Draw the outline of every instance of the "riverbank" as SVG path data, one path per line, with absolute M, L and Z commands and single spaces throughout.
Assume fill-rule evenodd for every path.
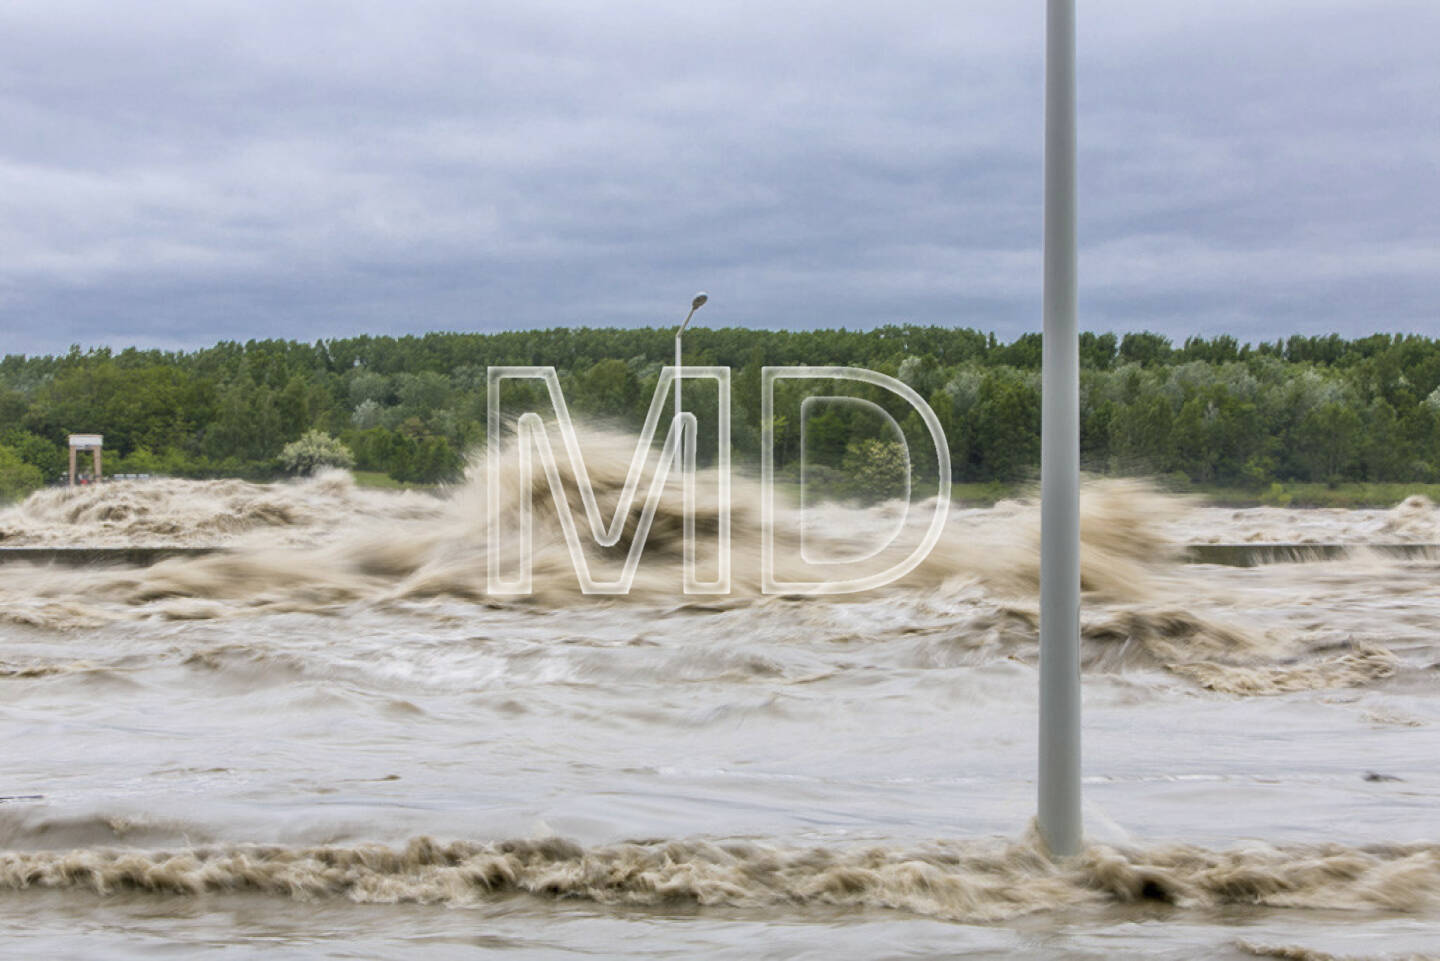
M 1301 482 L 1277 483 L 1261 489 L 1213 485 L 1161 486 L 1172 493 L 1194 495 L 1202 506 L 1246 508 L 1261 506 L 1307 508 L 1376 509 L 1390 508 L 1413 495 L 1421 495 L 1440 503 L 1440 484 L 1409 482 L 1350 482 L 1331 487 L 1323 483 Z M 1032 482 L 1020 483 L 983 482 L 957 483 L 952 484 L 952 500 L 968 506 L 991 506 L 999 501 L 1038 495 L 1038 484 Z

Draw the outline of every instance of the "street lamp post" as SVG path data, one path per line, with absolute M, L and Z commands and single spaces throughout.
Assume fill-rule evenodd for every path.
M 683 322 L 678 327 L 675 334 L 675 373 L 674 396 L 674 411 L 677 421 L 682 411 L 681 396 L 682 370 L 682 339 L 684 331 L 697 310 L 708 301 L 708 293 L 700 292 L 693 298 L 690 310 Z

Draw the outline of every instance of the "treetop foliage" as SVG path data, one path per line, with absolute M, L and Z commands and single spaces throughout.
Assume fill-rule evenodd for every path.
M 673 328 L 561 328 L 533 331 L 353 337 L 305 342 L 277 340 L 228 341 L 194 351 L 73 349 L 57 356 L 9 355 L 0 360 L 0 454 L 11 493 L 65 474 L 67 432 L 104 432 L 108 471 L 270 477 L 282 472 L 281 451 L 311 430 L 339 439 L 363 469 L 382 470 L 404 481 L 432 482 L 456 477 L 465 453 L 484 440 L 486 369 L 497 365 L 548 365 L 559 371 L 567 400 L 577 414 L 634 428 L 643 417 L 662 366 L 673 362 Z M 1276 480 L 1440 480 L 1440 341 L 1423 336 L 1383 334 L 1348 340 L 1333 334 L 1245 344 L 1230 336 L 1192 337 L 1179 344 L 1157 333 L 1081 334 L 1082 457 L 1089 470 L 1181 475 L 1195 481 L 1260 485 Z M 741 456 L 758 452 L 760 367 L 808 364 L 864 367 L 899 377 L 927 399 L 945 428 L 956 480 L 1008 480 L 1027 476 L 1038 467 L 1041 336 L 1031 332 L 1006 343 L 974 329 L 893 325 L 870 330 L 771 331 L 734 328 L 690 328 L 684 340 L 686 364 L 728 366 L 734 371 L 733 437 Z M 800 399 L 815 388 L 783 380 L 777 387 L 775 430 L 778 462 L 794 464 L 803 456 L 843 471 L 845 452 L 880 451 L 865 440 L 890 440 L 871 418 L 818 405 L 801 449 Z M 934 463 L 920 418 L 885 391 L 842 383 L 828 392 L 860 396 L 888 411 L 908 439 L 918 477 Z M 700 381 L 685 388 L 686 404 L 702 421 L 701 450 L 713 449 L 715 391 Z M 506 384 L 506 410 L 527 404 L 548 412 L 543 393 L 526 384 Z

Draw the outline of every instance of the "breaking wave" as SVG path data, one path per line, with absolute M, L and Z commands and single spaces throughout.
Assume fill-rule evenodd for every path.
M 223 845 L 164 851 L 108 848 L 0 852 L 0 888 L 82 889 L 102 896 L 123 892 L 192 896 L 215 892 L 246 892 L 300 899 L 340 897 L 363 903 L 434 903 L 464 905 L 513 894 L 634 905 L 677 903 L 741 908 L 814 905 L 889 909 L 956 921 L 991 921 L 1076 907 L 1150 901 L 1197 909 L 1232 906 L 1415 912 L 1432 908 L 1440 892 L 1440 845 L 1429 843 L 1352 847 L 1335 844 L 1274 847 L 1260 844 L 1219 852 L 1182 844 L 1144 848 L 1091 845 L 1075 858 L 1052 860 L 1033 836 L 1017 841 L 938 842 L 917 847 L 789 848 L 749 842 L 665 841 L 620 843 L 587 848 L 561 839 L 442 843 L 423 836 L 404 845 L 308 846 Z
M 132 619 L 212 620 L 266 613 L 352 614 L 358 606 L 386 609 L 450 600 L 493 606 L 557 609 L 582 604 L 737 605 L 784 602 L 760 591 L 762 497 L 756 480 L 738 475 L 731 484 L 732 592 L 727 598 L 681 594 L 684 516 L 681 484 L 672 476 L 661 497 L 628 595 L 586 598 L 581 592 L 553 493 L 542 468 L 526 472 L 516 450 L 507 450 L 497 466 L 475 459 L 464 482 L 436 495 L 358 490 L 348 475 L 335 471 L 304 482 L 266 486 L 237 481 L 157 480 L 42 492 L 0 514 L 0 535 L 6 545 L 196 544 L 231 548 L 213 556 L 171 558 L 148 567 L 71 569 L 9 564 L 0 587 L 0 619 L 47 629 L 85 627 Z M 1369 684 L 1396 673 L 1398 661 L 1379 643 L 1358 643 L 1345 650 L 1313 650 L 1295 633 L 1227 617 L 1225 596 L 1185 577 L 1173 531 L 1196 510 L 1190 502 L 1133 480 L 1091 480 L 1082 488 L 1082 586 L 1086 592 L 1085 659 L 1089 668 L 1143 666 L 1164 668 L 1217 692 L 1246 695 Z M 1038 627 L 1039 509 L 1034 498 L 951 512 L 938 543 L 915 569 L 889 587 L 829 599 L 897 604 L 897 622 L 909 622 L 903 607 L 933 598 L 973 599 L 951 623 L 959 642 L 1006 657 L 1033 658 Z M 917 545 L 933 504 L 870 508 L 824 504 L 804 512 L 783 504 L 776 509 L 776 576 L 785 581 L 819 580 L 837 570 L 823 561 L 857 557 L 898 530 L 894 545 L 846 569 L 846 577 L 890 568 Z M 592 431 L 585 435 L 585 472 L 607 522 L 620 500 L 635 449 L 632 436 Z M 599 580 L 615 577 L 638 531 L 639 505 L 631 506 L 614 548 L 599 548 L 589 538 L 576 465 L 558 459 L 567 515 Z M 527 511 L 534 521 L 533 580 L 528 596 L 494 596 L 486 590 L 488 550 L 495 543 L 507 576 L 519 568 L 520 549 L 513 525 Z M 714 558 L 704 553 L 719 525 L 714 472 L 697 474 L 696 527 L 700 535 L 700 577 L 710 577 Z M 1415 535 L 1434 522 L 1434 505 L 1413 497 L 1388 514 L 1387 524 Z M 491 466 L 496 475 L 502 530 L 489 529 L 486 498 Z M 51 670 L 43 665 L 5 665 L 0 678 Z
M 217 556 L 173 558 L 139 570 L 8 569 L 6 592 L 10 619 L 45 625 L 52 615 L 88 623 L 132 612 L 190 619 L 266 610 L 327 612 L 347 604 L 436 597 L 538 605 L 574 604 L 581 592 L 544 471 L 531 471 L 528 482 L 514 452 L 506 452 L 499 470 L 500 516 L 508 526 L 526 510 L 534 519 L 533 586 L 524 599 L 494 598 L 486 592 L 487 550 L 492 540 L 499 544 L 507 577 L 518 568 L 519 548 L 514 531 L 487 529 L 486 463 L 476 460 L 464 482 L 440 497 L 357 491 L 347 475 L 334 473 L 303 483 L 263 487 L 238 481 L 151 481 L 118 483 L 80 491 L 44 491 L 0 516 L 6 546 L 185 544 L 225 546 L 249 534 L 235 549 Z M 946 581 L 973 580 L 1004 596 L 1033 592 L 1038 584 L 1038 511 L 1033 503 L 1008 502 L 986 511 L 954 511 L 938 545 L 900 586 L 930 588 Z M 1084 499 L 1082 580 L 1098 596 L 1137 597 L 1153 565 L 1174 554 L 1155 522 L 1178 509 L 1171 500 L 1135 482 L 1099 481 L 1088 486 Z M 679 596 L 684 514 L 679 482 L 672 477 L 659 503 L 629 598 L 648 602 Z M 853 556 L 894 530 L 902 505 L 867 510 L 830 505 L 813 510 L 805 549 L 831 557 Z M 732 595 L 753 599 L 760 594 L 761 496 L 756 481 L 737 476 L 732 497 Z M 619 500 L 634 449 L 631 437 L 593 433 L 586 444 L 586 471 L 606 520 Z M 570 514 L 599 580 L 615 575 L 636 534 L 640 510 L 631 509 L 616 547 L 600 549 L 590 542 L 576 474 L 567 461 L 561 475 Z M 777 576 L 787 582 L 833 575 L 834 568 L 800 559 L 800 513 L 782 506 L 777 515 Z M 847 576 L 887 569 L 916 546 L 932 505 L 916 504 L 895 545 L 858 564 Z M 702 541 L 719 526 L 716 504 L 700 499 L 695 513 Z M 714 473 L 701 472 L 700 490 L 714 490 Z M 87 607 L 82 598 L 110 603 Z
M 1411 953 L 1403 955 L 1371 956 L 1338 955 L 1325 951 L 1298 945 L 1272 945 L 1256 943 L 1243 939 L 1235 942 L 1236 947 L 1247 954 L 1257 957 L 1285 959 L 1285 961 L 1435 961 L 1439 956 L 1432 954 L 1424 955 Z
M 435 499 L 419 493 L 367 491 L 357 487 L 350 473 L 332 469 L 305 480 L 286 484 L 262 485 L 236 479 L 201 481 L 170 478 L 110 482 L 102 485 L 43 489 L 16 505 L 0 511 L 0 546 L 104 547 L 203 546 L 255 543 L 306 545 L 335 534 L 343 525 L 398 516 L 421 518 L 439 513 Z

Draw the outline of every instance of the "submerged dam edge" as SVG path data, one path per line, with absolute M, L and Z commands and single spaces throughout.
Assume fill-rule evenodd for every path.
M 1403 560 L 1440 560 L 1440 544 L 1395 543 L 1375 544 L 1353 543 L 1246 543 L 1242 544 L 1195 544 L 1182 546 L 1178 556 L 1184 563 L 1244 567 L 1283 563 L 1300 563 L 1335 560 L 1368 554 Z M 236 549 L 216 546 L 83 547 L 19 546 L 0 548 L 0 564 L 15 563 L 50 564 L 69 567 L 100 565 L 148 566 L 172 558 L 234 553 Z

